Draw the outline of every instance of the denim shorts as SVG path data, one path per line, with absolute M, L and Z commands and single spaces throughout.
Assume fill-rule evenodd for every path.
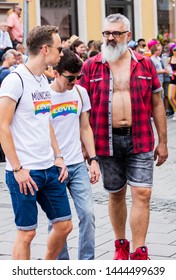
M 133 151 L 132 139 L 131 135 L 125 136 L 117 135 L 113 135 L 113 146 L 114 156 L 99 156 L 99 163 L 102 175 L 104 187 L 107 191 L 112 192 L 117 192 L 121 190 L 127 184 L 131 186 L 144 187 L 152 187 L 153 181 L 154 156 L 153 151 L 143 153 L 139 153 L 135 154 Z
M 53 167 L 43 170 L 30 170 L 30 175 L 37 185 L 39 190 L 37 191 L 34 190 L 35 194 L 31 195 L 29 191 L 27 195 L 20 193 L 19 186 L 15 179 L 12 171 L 6 171 L 6 183 L 10 191 L 11 198 L 14 212 L 15 216 L 15 223 L 18 229 L 25 230 L 31 230 L 37 228 L 37 219 L 38 213 L 37 202 L 38 202 L 50 221 L 54 223 L 58 221 L 63 221 L 71 219 L 71 214 L 70 207 L 66 190 L 66 184 L 58 181 L 59 173 L 59 169 L 55 166 L 51 166 Z

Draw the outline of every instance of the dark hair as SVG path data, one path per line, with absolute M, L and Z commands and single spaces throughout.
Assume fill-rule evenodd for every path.
M 80 45 L 85 43 L 79 40 L 77 40 L 73 42 L 71 46 L 71 50 L 76 53 L 78 53 L 76 51 L 76 47 L 80 46 Z
M 66 41 L 70 39 L 70 37 L 68 36 L 62 36 L 61 38 L 61 42 L 64 41 Z
M 89 49 L 90 49 L 94 41 L 95 40 L 89 40 L 87 44 L 88 48 Z
M 60 61 L 56 67 L 54 67 L 54 70 L 57 70 L 60 74 L 64 72 L 65 71 L 71 72 L 72 74 L 76 73 L 80 71 L 83 63 L 77 56 L 74 52 L 69 49 L 63 49 L 62 51 L 64 55 L 65 56 L 62 56 Z
M 139 45 L 139 43 L 144 41 L 145 43 L 145 39 L 144 38 L 140 38 L 140 40 L 139 38 L 137 42 Z
M 100 52 L 96 50 L 94 50 L 90 52 L 89 57 L 91 57 L 96 55 Z
M 52 45 L 53 43 L 53 39 L 52 34 L 54 33 L 58 33 L 59 28 L 55 26 L 49 25 L 44 25 L 42 26 L 38 26 L 32 29 L 30 33 L 28 35 L 26 42 L 29 53 L 34 54 L 34 55 L 38 54 L 41 47 L 44 44 Z

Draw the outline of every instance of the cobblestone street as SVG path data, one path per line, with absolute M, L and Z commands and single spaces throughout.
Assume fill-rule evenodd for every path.
M 151 212 L 150 223 L 147 238 L 147 245 L 149 249 L 150 258 L 155 260 L 166 259 L 176 259 L 176 178 L 176 122 L 172 121 L 172 119 L 168 119 L 168 137 L 169 157 L 165 164 L 159 168 L 155 166 L 153 193 L 151 203 Z M 103 190 L 101 180 L 99 183 L 92 187 L 93 191 L 96 222 L 96 260 L 110 260 L 113 258 L 114 248 L 114 237 L 108 214 L 108 194 Z M 2 260 L 11 259 L 11 252 L 16 230 L 14 223 L 13 213 L 11 205 L 10 196 L 7 188 L 4 182 L 4 164 L 0 164 L 0 169 L 0 251 L 0 259 Z M 37 234 L 32 244 L 31 252 L 32 254 L 32 259 L 42 258 L 44 254 L 47 235 L 47 219 L 43 213 L 39 208 L 39 220 Z M 74 208 L 71 200 L 70 200 L 73 216 L 73 222 L 74 228 L 68 238 L 69 251 L 71 259 L 77 259 L 78 227 L 78 223 Z M 128 189 L 127 202 L 129 210 L 131 203 L 130 189 Z M 127 238 L 131 240 L 129 225 L 127 223 Z

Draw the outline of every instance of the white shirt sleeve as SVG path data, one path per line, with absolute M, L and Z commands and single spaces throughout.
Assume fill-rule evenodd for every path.
M 22 82 L 19 76 L 15 73 L 10 73 L 3 81 L 1 85 L 0 92 L 0 97 L 6 96 L 11 98 L 17 102 L 19 98 L 20 98 L 23 92 L 23 87 Z

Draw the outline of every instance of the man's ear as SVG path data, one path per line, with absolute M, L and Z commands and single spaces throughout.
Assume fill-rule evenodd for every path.
M 132 36 L 132 32 L 130 30 L 128 33 L 128 41 L 130 41 Z
M 59 75 L 58 71 L 57 70 L 53 70 L 54 76 L 55 77 L 57 78 Z

